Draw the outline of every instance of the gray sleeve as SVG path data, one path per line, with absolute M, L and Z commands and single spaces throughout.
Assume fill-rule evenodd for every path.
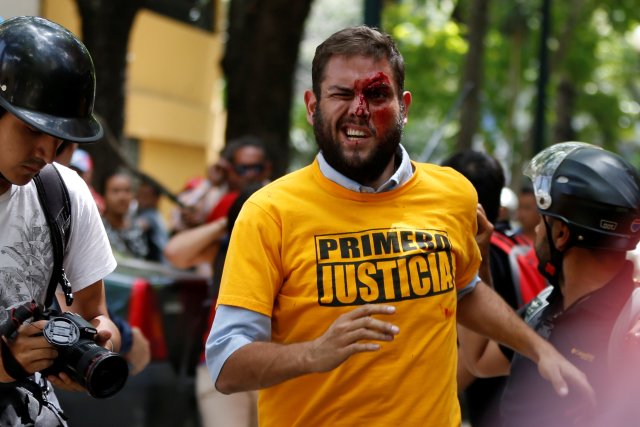
M 222 368 L 229 356 L 240 348 L 255 341 L 271 341 L 271 318 L 256 312 L 242 308 L 225 305 L 220 305 L 217 309 L 212 327 L 206 342 L 205 351 L 207 367 L 214 385 Z
M 458 289 L 457 294 L 457 299 L 459 300 L 461 299 L 475 289 L 475 288 L 477 284 L 481 280 L 478 274 L 476 274 L 476 275 L 471 281 L 471 282 L 461 289 Z

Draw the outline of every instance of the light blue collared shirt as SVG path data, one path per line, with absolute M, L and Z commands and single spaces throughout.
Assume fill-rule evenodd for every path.
M 413 175 L 413 167 L 408 154 L 403 146 L 399 144 L 397 154 L 401 159 L 400 164 L 392 176 L 377 189 L 363 185 L 343 175 L 328 164 L 321 151 L 318 153 L 317 158 L 320 170 L 326 178 L 341 186 L 354 192 L 371 193 L 380 193 L 392 190 L 406 183 Z
M 214 385 L 224 364 L 230 355 L 240 348 L 255 341 L 271 341 L 271 318 L 256 312 L 235 306 L 219 305 L 217 309 L 213 324 L 205 346 L 206 364 Z M 321 152 L 317 154 L 317 159 L 321 173 L 328 179 L 345 188 L 355 192 L 372 193 L 380 193 L 392 190 L 406 183 L 413 175 L 414 171 L 408 154 L 401 144 L 397 153 L 401 158 L 400 164 L 392 176 L 377 189 L 362 185 L 343 175 L 328 164 Z M 472 291 L 480 280 L 477 274 L 472 281 L 463 288 L 458 290 L 458 300 Z

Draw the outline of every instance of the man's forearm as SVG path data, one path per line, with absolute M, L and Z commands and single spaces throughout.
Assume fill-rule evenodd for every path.
M 464 326 L 476 332 L 508 346 L 537 364 L 540 375 L 552 384 L 558 395 L 563 396 L 569 393 L 569 388 L 573 387 L 586 398 L 586 402 L 595 403 L 595 394 L 585 375 L 573 365 L 548 342 L 540 336 L 517 316 L 504 300 L 484 283 L 480 282 L 475 289 L 459 301 L 458 312 L 458 321 Z
M 223 393 L 227 394 L 244 391 L 261 389 L 275 385 L 296 377 L 313 372 L 311 364 L 305 355 L 305 347 L 310 343 L 300 343 L 284 345 L 268 342 L 253 342 L 238 349 L 227 359 L 216 381 L 216 388 Z
M 254 341 L 235 350 L 224 362 L 216 381 L 216 388 L 223 393 L 229 393 L 266 388 L 309 373 L 326 372 L 336 368 L 354 354 L 381 350 L 380 342 L 392 342 L 400 329 L 395 325 L 373 316 L 380 315 L 386 316 L 395 314 L 395 307 L 378 304 L 361 306 L 351 311 L 341 314 L 321 336 L 311 341 L 287 344 L 279 344 L 262 341 Z
M 537 363 L 539 359 L 541 351 L 545 351 L 552 346 L 534 332 L 496 292 L 491 289 L 481 281 L 472 292 L 460 300 L 458 304 L 458 322 L 469 329 L 505 345 L 522 354 Z
M 182 231 L 171 237 L 164 249 L 164 255 L 176 268 L 189 268 L 202 262 L 211 262 L 215 256 L 220 238 L 226 233 L 227 221 L 226 217 L 219 220 Z

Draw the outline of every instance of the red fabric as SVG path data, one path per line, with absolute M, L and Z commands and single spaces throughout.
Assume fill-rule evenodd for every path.
M 166 340 L 164 335 L 162 318 L 158 309 L 158 305 L 152 288 L 146 280 L 142 279 L 136 279 L 132 286 L 128 319 L 131 326 L 137 326 L 149 341 L 151 350 L 151 357 L 155 360 L 162 360 L 167 358 Z
M 209 223 L 221 218 L 226 217 L 231 206 L 239 196 L 239 192 L 235 191 L 231 191 L 224 195 L 214 207 L 206 218 L 206 222 Z
M 226 217 L 230 208 L 238 197 L 240 193 L 236 191 L 231 191 L 224 195 L 212 210 L 207 217 L 206 222 L 209 223 L 221 218 Z M 207 327 L 203 336 L 203 351 L 200 358 L 201 362 L 205 363 L 205 355 L 204 350 L 210 329 L 211 329 L 215 315 L 215 309 L 216 301 L 214 300 L 210 309 Z
M 518 262 L 521 267 L 520 269 L 521 281 L 521 292 L 523 300 L 525 304 L 532 300 L 533 298 L 547 286 L 546 280 L 544 278 L 537 269 L 538 261 L 537 257 L 532 247 L 526 254 L 518 256 Z
M 195 178 L 190 178 L 185 184 L 181 192 L 189 191 L 194 189 L 200 185 L 204 180 L 204 177 L 193 177 Z
M 519 290 L 522 300 L 522 305 L 526 304 L 530 301 L 541 291 L 547 287 L 546 281 L 537 269 L 538 262 L 537 257 L 529 239 L 524 236 L 518 234 L 511 238 L 499 232 L 494 232 L 491 237 L 491 244 L 496 246 L 509 255 L 510 259 L 515 255 L 516 268 L 518 269 L 518 273 L 519 283 L 514 283 L 514 286 L 519 286 Z M 519 250 L 514 254 L 511 253 L 517 248 Z M 515 265 L 511 265 L 512 270 Z

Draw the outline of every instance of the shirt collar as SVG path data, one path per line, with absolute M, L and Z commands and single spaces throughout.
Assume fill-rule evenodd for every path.
M 317 159 L 321 173 L 328 179 L 345 188 L 352 191 L 364 193 L 379 193 L 392 190 L 406 183 L 413 176 L 413 168 L 408 153 L 402 145 L 399 145 L 396 155 L 400 159 L 400 163 L 392 176 L 377 189 L 363 185 L 345 176 L 333 168 L 325 159 L 321 151 L 317 155 Z

